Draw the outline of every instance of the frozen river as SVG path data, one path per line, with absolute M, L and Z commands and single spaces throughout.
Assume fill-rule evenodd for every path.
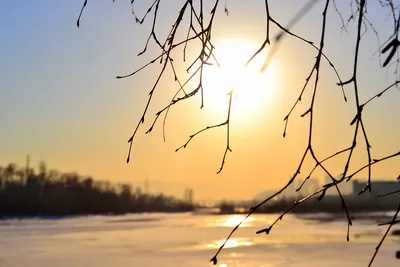
M 189 213 L 177 214 L 154 213 L 156 214 L 137 214 L 118 216 L 97 216 L 55 219 L 0 220 L 0 267 L 92 267 L 181 266 L 213 266 L 209 261 L 221 243 L 241 217 L 241 215 L 197 215 Z M 346 231 L 347 227 L 345 222 L 325 222 L 301 219 L 293 215 L 288 215 L 274 227 L 269 235 L 255 235 L 256 231 L 269 225 L 278 215 L 253 215 L 234 235 L 220 255 L 217 266 L 222 267 L 236 266 L 295 267 L 328 267 L 332 266 L 349 267 L 367 266 L 377 244 L 386 228 L 376 226 L 376 222 L 368 221 L 355 221 L 351 231 L 350 243 L 346 243 Z M 400 249 L 400 238 L 389 235 L 377 257 L 373 266 L 400 266 L 400 260 L 395 260 L 395 252 Z

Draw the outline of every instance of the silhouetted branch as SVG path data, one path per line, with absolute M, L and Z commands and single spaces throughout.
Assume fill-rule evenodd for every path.
M 316 170 L 320 163 L 322 163 L 343 153 L 352 149 L 352 147 L 347 148 L 340 151 L 336 152 L 333 154 L 327 157 L 318 163 L 316 163 L 314 167 L 307 176 L 298 189 L 296 189 L 296 191 L 300 191 L 301 189 L 309 178 L 311 177 L 312 173 Z
M 397 86 L 400 82 L 400 81 L 395 81 L 394 83 L 390 85 L 379 93 L 375 95 L 368 100 L 363 104 L 361 105 L 364 106 L 374 99 L 380 97 L 386 92 L 390 89 L 394 87 L 395 86 Z
M 277 222 L 282 220 L 285 215 L 302 203 L 311 198 L 321 193 L 323 193 L 327 190 L 324 188 L 323 188 L 303 198 L 298 201 L 295 201 L 293 205 L 288 209 L 283 212 L 268 228 L 265 228 L 257 231 L 256 234 L 265 233 L 268 235 L 272 229 L 272 228 Z M 321 198 L 322 199 L 317 199 L 319 200 L 323 199 Z
M 159 2 L 158 0 L 155 0 L 152 4 L 148 9 L 141 19 L 139 19 L 136 15 L 134 11 L 133 4 L 134 0 L 131 1 L 132 9 L 132 14 L 134 15 L 135 19 L 136 22 L 140 24 L 144 24 L 143 23 L 145 20 L 148 14 L 149 14 L 156 3 L 160 3 Z
M 230 124 L 231 106 L 232 100 L 233 88 L 228 95 L 229 95 L 229 101 L 228 114 L 226 123 L 227 127 L 227 143 L 226 147 L 222 161 L 221 166 L 217 174 L 221 172 L 223 168 L 225 163 L 225 159 L 228 151 L 232 152 L 231 148 L 230 147 Z
M 83 11 L 87 4 L 87 0 L 85 0 L 80 12 L 80 13 L 77 20 L 77 26 L 79 29 L 80 25 L 80 21 Z
M 392 222 L 390 222 L 388 227 L 385 233 L 379 243 L 375 249 L 375 251 L 370 261 L 368 266 L 370 267 L 372 264 L 380 248 L 384 241 L 392 226 L 397 223 L 396 220 L 398 214 L 400 210 L 400 204 L 399 204 L 395 213 L 393 217 Z
M 301 100 L 305 90 L 309 82 L 311 77 L 315 70 L 315 63 L 314 66 L 311 70 L 310 74 L 309 75 L 306 79 L 305 84 L 304 84 L 299 96 L 296 100 L 294 104 L 287 115 L 285 116 L 284 120 L 285 124 L 284 128 L 283 137 L 286 137 L 287 127 L 290 115 L 292 113 L 296 106 Z M 308 113 L 310 109 L 309 108 L 306 112 L 301 115 L 301 117 L 303 117 Z
M 331 1 L 325 0 L 322 15 L 320 40 L 318 45 L 293 31 L 294 26 L 308 13 L 319 0 L 309 0 L 298 10 L 284 27 L 271 13 L 268 0 L 264 0 L 266 20 L 266 36 L 260 47 L 253 53 L 245 65 L 248 64 L 267 47 L 271 45 L 266 59 L 260 71 L 263 72 L 269 65 L 283 41 L 285 36 L 292 37 L 314 48 L 316 52 L 315 60 L 308 73 L 299 95 L 284 118 L 283 138 L 287 133 L 288 121 L 301 100 L 307 96 L 311 96 L 311 101 L 300 117 L 309 117 L 307 144 L 293 175 L 281 189 L 251 208 L 247 215 L 232 230 L 211 260 L 216 265 L 217 257 L 233 234 L 245 220 L 263 205 L 279 195 L 289 187 L 300 174 L 307 157 L 315 164 L 296 191 L 300 190 L 315 171 L 319 168 L 332 180 L 313 193 L 297 201 L 287 209 L 268 227 L 257 232 L 264 232 L 268 234 L 274 225 L 300 204 L 318 195 L 318 200 L 322 200 L 328 189 L 335 188 L 340 199 L 342 208 L 347 218 L 347 240 L 349 240 L 349 230 L 352 223 L 345 200 L 338 186 L 340 183 L 351 180 L 354 176 L 363 170 L 368 169 L 368 181 L 360 193 L 371 191 L 372 166 L 377 163 L 385 161 L 400 155 L 400 151 L 373 160 L 370 140 L 368 136 L 368 126 L 363 118 L 363 112 L 370 103 L 400 84 L 400 78 L 370 98 L 362 104 L 360 100 L 360 91 L 358 79 L 358 73 L 361 39 L 368 29 L 372 29 L 378 39 L 378 53 L 380 61 L 381 53 L 386 55 L 382 65 L 388 69 L 395 67 L 395 76 L 399 75 L 398 69 L 400 65 L 399 52 L 400 41 L 398 37 L 400 24 L 400 11 L 399 6 L 395 6 L 391 0 L 378 0 L 381 6 L 389 10 L 389 17 L 393 24 L 393 32 L 381 46 L 378 32 L 371 21 L 366 17 L 367 9 L 367 0 L 350 1 L 350 14 L 346 22 L 334 0 L 332 10 L 338 14 L 341 24 L 341 29 L 347 31 L 347 26 L 354 21 L 356 27 L 354 56 L 351 60 L 353 67 L 348 80 L 342 80 L 338 70 L 324 50 L 328 8 Z M 211 61 L 219 66 L 218 61 L 213 52 L 215 48 L 211 41 L 212 30 L 217 9 L 220 1 L 216 0 L 210 3 L 210 10 L 205 10 L 203 0 L 196 1 L 188 0 L 184 2 L 170 31 L 165 39 L 159 38 L 156 32 L 156 26 L 159 22 L 158 15 L 163 11 L 159 6 L 161 0 L 154 0 L 148 3 L 149 7 L 142 18 L 137 17 L 134 11 L 134 0 L 131 0 L 133 14 L 137 23 L 143 24 L 146 19 L 152 18 L 151 28 L 143 49 L 138 56 L 146 52 L 150 42 L 156 43 L 159 50 L 159 55 L 138 69 L 128 74 L 116 78 L 126 78 L 134 75 L 156 62 L 161 64 L 160 70 L 151 88 L 141 117 L 129 139 L 129 150 L 127 160 L 129 162 L 134 138 L 140 127 L 144 123 L 150 105 L 159 85 L 160 80 L 168 68 L 172 71 L 173 79 L 178 83 L 178 88 L 169 103 L 157 112 L 147 133 L 152 131 L 161 115 L 165 116 L 162 124 L 164 141 L 166 120 L 170 109 L 175 105 L 196 95 L 200 91 L 200 109 L 204 106 L 203 70 L 205 66 L 210 65 Z M 331 155 L 316 155 L 314 148 L 314 119 L 317 94 L 320 90 L 319 82 L 321 71 L 321 60 L 326 61 L 335 74 L 343 95 L 344 101 L 348 101 L 343 86 L 352 86 L 354 95 L 354 116 L 349 125 L 354 130 L 350 144 L 344 149 L 334 151 Z M 189 74 L 187 80 L 179 79 L 172 56 L 172 52 L 180 48 L 183 54 L 183 62 L 187 62 L 187 51 L 188 43 L 198 42 L 200 50 L 185 67 Z M 223 169 L 228 151 L 231 151 L 230 144 L 230 127 L 232 96 L 232 90 L 229 94 L 229 102 L 226 121 L 204 128 L 189 136 L 188 141 L 175 150 L 187 147 L 194 137 L 207 130 L 226 126 L 226 146 L 218 174 Z M 326 167 L 325 162 L 345 153 L 347 158 L 340 178 L 335 178 L 330 169 Z M 367 157 L 367 161 L 362 167 L 357 166 L 353 172 L 348 171 L 354 164 L 354 157 L 359 138 L 365 145 L 365 150 Z M 370 263 L 370 265 L 387 235 L 387 231 L 378 246 Z M 77 21 L 78 28 L 87 0 L 85 0 Z M 400 205 L 395 216 L 389 224 L 388 232 L 392 225 L 397 224 L 396 218 Z M 271 38 L 271 28 L 277 26 L 278 33 Z M 193 88 L 188 89 L 188 82 L 195 80 L 196 84 Z M 393 195 L 400 192 L 396 190 L 379 196 Z M 222 10 L 228 16 L 227 0 Z M 184 40 L 177 41 L 176 35 L 183 36 Z M 183 26 L 184 15 L 187 25 Z M 205 18 L 206 11 L 209 16 Z M 306 90 L 308 85 L 311 90 Z M 184 32 L 180 34 L 182 27 Z
M 397 152 L 379 159 L 373 159 L 371 163 L 367 164 L 360 168 L 356 171 L 344 178 L 347 178 L 347 182 L 348 181 L 352 178 L 358 173 L 364 169 L 368 167 L 370 167 L 378 163 L 394 157 L 399 156 L 400 156 L 400 151 L 398 152 Z
M 337 14 L 339 15 L 341 21 L 342 27 L 341 25 L 341 29 L 346 31 L 347 33 L 347 30 L 343 17 L 336 4 L 336 1 L 335 0 L 331 1 L 333 2 L 333 5 Z
M 230 139 L 230 130 L 229 132 L 230 126 L 230 116 L 233 90 L 231 90 L 229 94 L 229 98 L 228 113 L 226 121 L 222 123 L 210 126 L 207 126 L 204 128 L 191 135 L 186 143 L 179 147 L 174 151 L 178 152 L 181 148 L 185 148 L 194 137 L 203 132 L 209 130 L 213 128 L 217 128 L 226 125 L 227 129 L 227 143 L 226 147 L 222 161 L 221 166 L 217 174 L 221 172 L 225 163 L 226 156 L 228 151 L 232 152 L 229 141 Z
M 400 193 L 400 190 L 397 190 L 383 194 L 376 196 L 379 197 L 383 197 L 391 195 L 398 193 Z

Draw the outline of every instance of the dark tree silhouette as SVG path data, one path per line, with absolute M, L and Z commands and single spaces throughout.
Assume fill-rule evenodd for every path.
M 14 164 L 9 164 L 6 168 L 0 167 L 0 218 L 4 216 L 60 216 L 88 214 L 118 214 L 138 212 L 169 212 L 190 211 L 194 208 L 193 204 L 160 194 L 144 194 L 139 190 L 133 193 L 131 184 L 114 184 L 107 181 L 97 181 L 90 177 L 84 177 L 76 173 L 61 173 L 54 170 L 46 171 L 46 164 L 42 161 L 39 166 L 39 172 L 35 173 L 33 169 L 26 170 Z M 21 176 L 15 175 L 22 172 Z
M 382 95 L 398 86 L 400 80 L 398 48 L 400 43 L 399 39 L 400 9 L 392 0 L 376 0 L 382 8 L 390 15 L 379 19 L 392 26 L 390 35 L 384 36 L 385 42 L 381 44 L 378 32 L 368 18 L 367 12 L 370 1 L 364 0 L 349 0 L 350 17 L 343 17 L 334 0 L 321 0 L 323 3 L 320 15 L 314 19 L 320 23 L 321 30 L 319 40 L 315 43 L 296 33 L 293 29 L 296 24 L 303 19 L 319 0 L 307 0 L 285 26 L 278 20 L 270 8 L 268 0 L 264 0 L 266 23 L 266 36 L 264 41 L 249 59 L 248 63 L 267 47 L 271 48 L 261 72 L 265 69 L 285 38 L 294 38 L 315 50 L 315 62 L 311 67 L 296 101 L 283 119 L 284 123 L 283 137 L 286 137 L 288 124 L 301 99 L 307 95 L 311 98 L 310 104 L 301 117 L 309 117 L 308 141 L 298 165 L 289 181 L 277 192 L 251 208 L 244 220 L 289 187 L 296 179 L 300 179 L 300 173 L 307 158 L 311 158 L 315 166 L 304 179 L 299 189 L 304 185 L 316 169 L 320 169 L 332 180 L 313 193 L 295 202 L 269 226 L 256 232 L 269 234 L 275 224 L 281 220 L 283 216 L 311 198 L 323 199 L 328 189 L 335 189 L 340 199 L 342 208 L 347 220 L 347 241 L 352 221 L 345 200 L 338 185 L 349 180 L 364 170 L 368 170 L 368 181 L 360 194 L 371 191 L 372 168 L 376 165 L 400 156 L 400 148 L 393 147 L 392 153 L 373 157 L 368 133 L 363 115 L 366 109 Z M 200 94 L 202 108 L 204 91 L 203 80 L 203 72 L 205 65 L 218 63 L 214 50 L 212 38 L 213 26 L 222 1 L 214 0 L 207 4 L 200 0 L 196 1 L 190 0 L 183 1 L 171 30 L 165 39 L 161 39 L 156 31 L 156 25 L 161 22 L 158 15 L 164 11 L 160 6 L 161 0 L 152 0 L 143 17 L 138 17 L 135 12 L 135 1 L 131 0 L 132 12 L 138 24 L 150 19 L 152 26 L 143 50 L 139 55 L 146 53 L 150 41 L 158 45 L 159 55 L 140 68 L 126 75 L 117 76 L 118 79 L 130 77 L 156 62 L 160 62 L 160 71 L 154 78 L 155 82 L 149 90 L 149 95 L 143 113 L 128 141 L 129 148 L 127 160 L 129 163 L 133 140 L 148 117 L 148 108 L 158 90 L 160 80 L 165 74 L 168 68 L 172 69 L 173 78 L 178 84 L 178 90 L 167 106 L 160 108 L 146 133 L 150 133 L 160 117 L 164 115 L 164 123 L 170 109 L 181 102 Z M 321 67 L 324 61 L 337 77 L 337 84 L 343 92 L 343 101 L 347 101 L 346 92 L 353 95 L 354 117 L 349 124 L 354 134 L 352 140 L 347 147 L 339 148 L 333 153 L 322 157 L 315 152 L 314 132 L 316 94 L 320 91 Z M 378 42 L 378 52 L 383 58 L 382 68 L 394 68 L 393 82 L 363 103 L 360 99 L 359 67 L 360 49 L 363 44 L 363 34 L 369 30 L 376 34 Z M 353 66 L 350 73 L 339 73 L 332 59 L 324 50 L 328 32 L 326 25 L 328 18 L 334 12 L 340 15 L 343 30 L 351 23 L 356 24 L 356 29 L 352 49 L 354 57 L 348 59 L 348 63 Z M 182 61 L 186 63 L 186 51 L 188 43 L 198 43 L 201 48 L 194 60 L 188 63 L 189 79 L 181 81 L 175 67 L 176 62 L 172 59 L 172 51 L 179 50 L 183 53 Z M 221 123 L 203 128 L 190 136 L 186 143 L 177 149 L 185 148 L 196 136 L 206 131 L 221 127 L 227 127 L 226 147 L 218 173 L 222 171 L 227 158 L 227 151 L 231 152 L 229 131 L 232 101 L 232 91 L 227 100 L 227 119 Z M 335 177 L 325 163 L 339 156 L 346 156 L 346 160 L 340 177 Z M 355 148 L 363 149 L 368 159 L 364 165 L 354 167 L 356 171 L 350 171 L 350 166 L 354 166 Z M 232 231 L 211 260 L 216 265 L 217 257 L 233 233 L 241 226 L 242 220 Z M 393 219 L 384 225 L 389 225 L 388 230 L 395 224 L 399 222 L 396 218 L 400 209 L 399 205 Z M 89 1 L 85 0 L 77 21 L 79 27 L 83 12 Z M 369 265 L 373 262 L 374 258 L 386 236 L 387 231 L 376 249 Z M 198 84 L 193 88 L 188 88 L 187 84 L 193 80 Z M 228 15 L 227 1 L 224 1 L 223 12 Z M 272 36 L 271 27 L 278 29 L 278 33 Z M 179 33 L 185 33 L 186 38 L 178 40 Z M 397 190 L 388 194 L 398 194 Z

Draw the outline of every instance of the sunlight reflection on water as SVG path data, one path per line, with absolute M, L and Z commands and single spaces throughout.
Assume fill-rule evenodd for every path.
M 225 245 L 225 248 L 232 248 L 242 246 L 250 246 L 254 244 L 249 240 L 247 239 L 229 239 Z M 215 241 L 206 245 L 207 248 L 212 249 L 217 249 L 222 245 L 225 240 L 217 240 L 219 241 Z
M 240 223 L 245 217 L 241 215 L 234 215 L 227 217 L 223 216 L 225 217 L 219 219 L 215 222 L 215 226 L 230 227 L 234 227 Z M 254 222 L 254 218 L 248 217 L 241 225 L 241 227 L 249 227 L 253 226 L 252 222 Z

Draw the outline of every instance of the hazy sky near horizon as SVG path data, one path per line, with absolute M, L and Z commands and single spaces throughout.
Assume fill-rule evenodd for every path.
M 0 166 L 13 162 L 23 165 L 28 154 L 34 167 L 43 159 L 52 170 L 73 171 L 99 179 L 128 182 L 141 186 L 147 177 L 150 181 L 150 191 L 182 196 L 184 187 L 195 188 L 195 199 L 248 199 L 263 191 L 281 187 L 295 171 L 307 144 L 308 117 L 299 117 L 309 107 L 311 86 L 290 119 L 286 139 L 282 138 L 284 124 L 283 119 L 296 99 L 315 60 L 316 50 L 290 37 L 285 37 L 268 70 L 258 83 L 247 83 L 242 87 L 257 87 L 264 82 L 268 85 L 258 93 L 247 88 L 234 101 L 231 122 L 231 142 L 232 153 L 228 153 L 224 170 L 217 176 L 226 144 L 226 129 L 222 127 L 208 131 L 196 137 L 185 149 L 175 152 L 193 133 L 206 126 L 223 122 L 226 117 L 227 96 L 218 102 L 212 100 L 217 96 L 205 90 L 205 109 L 200 109 L 200 95 L 170 110 L 166 125 L 167 142 L 162 141 L 162 119 L 157 123 L 153 132 L 145 135 L 153 120 L 155 113 L 168 104 L 178 86 L 169 70 L 162 79 L 144 124 L 133 144 L 131 162 L 127 165 L 128 140 L 142 113 L 149 92 L 162 66 L 156 63 L 136 76 L 117 80 L 116 76 L 130 73 L 158 55 L 159 51 L 154 43 L 150 45 L 147 53 L 140 57 L 136 56 L 143 48 L 151 27 L 150 23 L 143 25 L 136 24 L 129 1 L 88 1 L 79 30 L 75 23 L 84 0 L 58 1 L 45 0 L 33 1 L 12 0 L 0 3 L 0 31 L 2 35 L 0 45 Z M 355 114 L 353 86 L 344 87 L 349 101 L 345 103 L 335 75 L 327 63 L 323 61 L 317 97 L 313 145 L 318 157 L 322 158 L 351 145 L 353 129 L 349 124 Z M 222 2 L 217 12 L 213 36 L 217 54 L 226 59 L 225 65 L 231 64 L 230 58 L 247 59 L 265 39 L 265 18 L 263 1 L 249 1 L 228 1 L 229 16 L 225 16 Z M 371 142 L 373 159 L 400 151 L 400 90 L 395 88 L 370 104 L 364 114 L 366 128 Z M 360 101 L 364 102 L 394 81 L 393 70 L 381 69 L 377 51 L 379 43 L 371 29 L 363 37 L 359 64 Z M 340 19 L 332 4 L 329 9 L 325 53 L 331 58 L 343 80 L 350 79 L 356 28 L 354 22 L 349 23 L 347 31 L 341 30 Z M 318 44 L 324 1 L 319 1 L 293 30 Z M 381 44 L 387 39 L 392 29 L 387 12 L 370 2 L 368 17 L 379 32 Z M 304 1 L 271 1 L 271 15 L 285 26 Z M 178 13 L 181 1 L 162 5 L 156 30 L 162 35 L 169 30 Z M 395 179 L 400 173 L 400 158 L 395 158 L 373 168 L 373 177 Z M 205 82 L 212 92 L 234 79 L 235 74 L 227 73 L 218 81 L 211 66 Z M 364 140 L 359 138 L 360 143 L 351 170 L 355 170 L 367 163 Z M 345 156 L 327 163 L 335 175 L 342 173 Z M 346 21 L 350 10 L 349 1 L 336 1 Z M 148 1 L 138 1 L 135 5 L 137 14 L 143 14 L 148 7 Z M 304 178 L 315 163 L 308 158 L 299 178 Z M 183 81 L 190 60 L 184 65 L 177 63 L 179 76 Z M 195 56 L 199 46 L 188 45 L 188 56 Z M 181 52 L 174 55 L 176 62 L 183 60 Z M 262 63 L 268 49 L 256 59 Z M 314 176 L 323 179 L 324 173 L 318 170 Z M 368 174 L 363 172 L 356 177 L 363 178 Z M 278 31 L 272 25 L 272 35 Z M 244 100 L 251 104 L 241 105 Z M 187 90 L 194 89 L 194 83 Z

